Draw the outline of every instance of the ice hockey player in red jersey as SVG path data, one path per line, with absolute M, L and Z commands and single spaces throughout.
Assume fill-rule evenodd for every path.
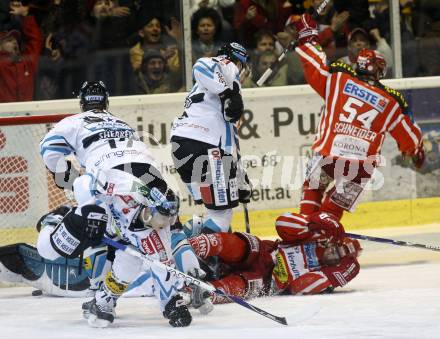
M 276 294 L 291 294 L 300 295 L 315 294 L 327 291 L 331 291 L 335 288 L 344 286 L 358 274 L 360 268 L 357 258 L 362 250 L 358 241 L 344 237 L 344 227 L 329 214 L 318 212 L 306 217 L 295 213 L 287 213 L 278 217 L 275 226 L 280 239 L 275 241 L 267 240 L 262 240 L 250 234 L 237 232 L 231 233 L 223 233 L 201 234 L 189 240 L 197 255 L 203 260 L 211 256 L 218 256 L 220 260 L 219 278 L 209 282 L 214 286 L 228 294 L 235 295 L 246 298 Z M 217 296 L 212 296 L 214 303 L 225 302 L 224 298 Z
M 344 211 L 353 211 L 361 193 L 379 163 L 381 147 L 387 132 L 396 140 L 399 149 L 404 156 L 412 157 L 416 168 L 420 168 L 425 159 L 421 130 L 413 120 L 411 111 L 403 96 L 397 91 L 382 84 L 379 80 L 386 75 L 386 61 L 377 51 L 364 49 L 359 52 L 355 70 L 343 63 L 336 62 L 327 67 L 326 56 L 318 42 L 317 26 L 309 14 L 304 14 L 294 24 L 298 34 L 298 46 L 294 49 L 301 59 L 306 79 L 310 85 L 325 101 L 313 146 L 314 154 L 307 166 L 300 209 L 301 214 L 308 215 L 317 211 L 332 213 L 339 221 Z M 327 191 L 332 182 L 336 185 Z

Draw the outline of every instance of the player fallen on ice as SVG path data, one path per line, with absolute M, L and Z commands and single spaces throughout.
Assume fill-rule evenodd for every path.
M 294 49 L 301 59 L 306 79 L 311 86 L 325 101 L 318 126 L 316 136 L 312 147 L 314 154 L 307 164 L 306 175 L 300 205 L 300 213 L 307 215 L 319 211 L 330 213 L 340 220 L 344 211 L 353 212 L 361 194 L 380 162 L 380 151 L 387 132 L 395 139 L 402 154 L 412 158 L 416 168 L 421 168 L 425 158 L 421 130 L 414 121 L 411 110 L 401 93 L 384 85 L 380 81 L 385 75 L 387 67 L 385 60 L 377 51 L 362 48 L 357 57 L 355 70 L 341 62 L 335 62 L 327 67 L 326 56 L 318 42 L 318 32 L 316 22 L 306 13 L 293 22 L 298 34 L 298 46 Z M 335 183 L 331 189 L 330 183 Z
M 229 233 L 222 232 L 210 234 L 201 234 L 189 240 L 199 258 L 205 260 L 213 255 L 220 258 L 219 279 L 209 281 L 212 285 L 228 294 L 248 298 L 262 296 L 282 294 L 307 295 L 333 291 L 334 288 L 345 286 L 349 282 L 356 277 L 359 272 L 360 268 L 357 258 L 360 254 L 362 249 L 358 241 L 345 237 L 343 226 L 329 214 L 319 212 L 306 216 L 294 213 L 286 213 L 277 218 L 275 226 L 280 239 L 274 241 L 268 240 L 262 240 L 253 235 L 239 232 Z M 216 295 L 212 295 L 213 303 L 220 303 L 227 302 L 226 298 Z M 210 297 L 206 292 L 198 291 L 200 300 Z
M 249 181 L 241 169 L 237 169 L 238 157 L 235 139 L 237 132 L 235 124 L 242 116 L 244 108 L 241 92 L 240 74 L 246 73 L 249 57 L 245 48 L 236 42 L 224 45 L 214 57 L 199 58 L 193 66 L 193 75 L 195 83 L 185 100 L 184 113 L 173 121 L 171 132 L 172 156 L 177 171 L 197 204 L 204 204 L 207 212 L 202 219 L 195 215 L 185 226 L 187 235 L 191 236 L 202 232 L 227 232 L 230 228 L 232 209 L 238 206 L 239 202 L 247 204 L 250 200 L 250 190 Z

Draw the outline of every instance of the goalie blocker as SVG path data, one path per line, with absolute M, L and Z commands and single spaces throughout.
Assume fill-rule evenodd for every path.
M 65 216 L 49 235 L 51 248 L 59 255 L 69 259 L 78 257 L 86 248 L 99 245 L 105 230 L 108 218 L 104 209 L 95 205 L 85 205 L 79 210 L 69 212 Z M 37 245 L 38 251 L 45 257 L 51 258 L 53 254 L 44 255 L 52 250 L 47 247 L 47 241 L 45 245 L 39 241 Z M 47 228 L 47 232 L 51 232 L 51 228 Z M 46 228 L 43 228 L 42 232 L 46 232 Z

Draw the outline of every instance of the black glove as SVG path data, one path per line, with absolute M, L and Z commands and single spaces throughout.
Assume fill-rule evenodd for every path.
M 50 235 L 50 242 L 53 248 L 57 253 L 66 258 L 77 258 L 87 247 L 99 245 L 106 229 L 107 217 L 105 210 L 101 207 L 94 205 L 86 205 L 81 208 L 81 216 L 72 211 L 66 214 L 62 220 Z
M 103 236 L 106 228 L 108 217 L 104 209 L 100 207 L 93 205 L 87 205 L 81 208 L 81 214 L 87 219 L 87 223 L 84 229 L 84 235 L 86 242 L 88 246 L 96 246 L 100 245 Z
M 224 119 L 229 122 L 234 123 L 240 119 L 242 115 L 244 110 L 244 106 L 238 82 L 234 81 L 233 85 L 233 89 L 227 88 L 226 90 L 219 94 L 220 99 L 222 103 L 224 115 Z

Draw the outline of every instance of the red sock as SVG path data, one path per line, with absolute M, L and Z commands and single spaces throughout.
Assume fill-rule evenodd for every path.
M 309 187 L 309 182 L 305 181 L 303 185 L 302 192 L 302 197 L 300 203 L 300 214 L 309 215 L 320 210 L 323 193 L 322 190 L 317 189 L 313 189 Z

